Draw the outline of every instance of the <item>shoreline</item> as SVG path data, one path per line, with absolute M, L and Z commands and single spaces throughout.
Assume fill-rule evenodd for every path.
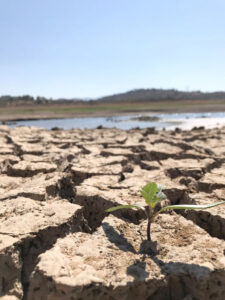
M 137 111 L 138 112 L 126 112 L 104 113 L 96 113 L 92 114 L 88 113 L 84 114 L 78 114 L 70 115 L 66 114 L 61 116 L 54 116 L 54 117 L 51 115 L 50 114 L 46 116 L 36 116 L 32 117 L 32 118 L 27 116 L 23 117 L 22 116 L 18 118 L 16 117 L 0 117 L 0 122 L 13 122 L 24 121 L 43 120 L 50 120 L 69 119 L 88 118 L 108 117 L 127 116 L 134 116 L 138 114 L 143 115 L 147 115 L 151 114 L 152 115 L 156 115 L 160 114 L 160 112 L 156 113 L 157 112 L 152 112 L 146 113 L 146 111 L 141 112 Z
M 178 128 L 182 130 L 191 130 L 194 128 L 204 127 L 206 129 L 218 128 L 225 127 L 225 116 L 223 115 L 203 115 L 208 113 L 204 113 L 197 115 L 190 116 L 180 113 L 168 113 L 163 116 L 156 113 L 151 113 L 151 114 L 144 112 L 143 113 L 137 112 L 138 113 L 121 114 L 105 116 L 101 117 L 97 115 L 89 116 L 87 117 L 83 116 L 72 118 L 48 118 L 30 119 L 23 118 L 0 122 L 0 125 L 5 125 L 9 127 L 19 127 L 23 126 L 28 127 L 32 126 L 49 130 L 53 128 L 59 128 L 65 130 L 69 130 L 75 128 L 80 129 L 115 128 L 125 130 L 136 128 L 145 129 L 143 128 L 153 127 L 157 130 L 174 130 Z M 115 119 L 120 116 L 122 118 Z
M 56 104 L 52 105 L 44 105 L 4 106 L 0 106 L 0 122 L 11 122 L 33 120 L 44 120 L 61 119 L 97 117 L 113 117 L 117 116 L 142 115 L 150 115 L 178 113 L 198 113 L 221 112 L 225 112 L 225 102 L 211 101 L 205 101 L 204 103 L 197 101 L 165 101 L 161 102 L 138 102 L 128 103 L 130 102 L 122 103 L 109 103 L 73 105 L 60 105 Z
M 195 113 L 216 113 L 225 112 L 225 107 L 224 110 L 219 110 L 211 111 L 213 110 L 208 110 L 192 111 L 194 110 L 186 111 L 161 111 L 157 112 L 153 111 L 145 112 L 147 111 L 122 112 L 108 112 L 100 113 L 102 112 L 90 113 L 82 113 L 74 114 L 70 115 L 66 114 L 56 116 L 52 116 L 51 114 L 43 116 L 39 115 L 33 116 L 34 117 L 26 116 L 22 116 L 18 117 L 12 116 L 0 116 L 0 124 L 4 125 L 4 124 L 17 122 L 22 121 L 28 121 L 49 120 L 71 119 L 88 118 L 97 118 L 127 116 L 134 116 L 138 115 L 143 116 L 156 116 L 160 114 L 167 114 L 169 115 L 174 114 Z

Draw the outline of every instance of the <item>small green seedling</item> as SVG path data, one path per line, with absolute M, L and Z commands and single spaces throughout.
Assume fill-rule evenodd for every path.
M 140 209 L 144 211 L 147 217 L 148 222 L 147 225 L 147 240 L 151 240 L 150 230 L 151 228 L 151 224 L 160 213 L 166 210 L 175 210 L 179 209 L 190 210 L 202 210 L 214 207 L 220 205 L 225 204 L 225 201 L 222 201 L 210 204 L 204 205 L 189 205 L 185 204 L 181 205 L 169 205 L 165 206 L 158 210 L 156 210 L 156 205 L 162 200 L 166 198 L 165 194 L 163 193 L 163 189 L 166 188 L 162 185 L 159 185 L 154 182 L 151 182 L 144 186 L 141 192 L 141 194 L 144 198 L 147 205 L 146 207 L 143 206 L 138 204 L 124 205 L 123 205 L 112 207 L 106 210 L 106 212 L 112 212 L 121 209 L 127 208 L 131 208 Z

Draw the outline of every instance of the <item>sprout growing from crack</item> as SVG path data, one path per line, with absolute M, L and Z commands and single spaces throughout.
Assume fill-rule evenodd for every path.
M 147 239 L 151 241 L 151 224 L 160 213 L 166 210 L 176 210 L 180 209 L 187 210 L 202 210 L 214 207 L 220 205 L 225 204 L 225 201 L 222 201 L 210 204 L 204 205 L 190 205 L 186 204 L 178 205 L 169 205 L 165 206 L 158 210 L 156 210 L 156 205 L 162 200 L 166 198 L 165 194 L 164 194 L 162 190 L 166 188 L 162 185 L 156 184 L 155 182 L 151 182 L 146 185 L 142 188 L 141 194 L 144 198 L 147 205 L 146 207 L 143 206 L 138 204 L 122 205 L 112 207 L 106 210 L 106 212 L 113 212 L 117 210 L 126 208 L 131 208 L 140 209 L 144 211 L 147 217 L 148 222 L 147 225 Z

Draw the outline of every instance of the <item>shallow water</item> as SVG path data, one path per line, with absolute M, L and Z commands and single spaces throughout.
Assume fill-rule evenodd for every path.
M 87 128 L 91 129 L 100 126 L 111 128 L 113 127 L 123 129 L 129 129 L 137 127 L 142 128 L 150 127 L 154 127 L 160 129 L 164 128 L 168 130 L 176 128 L 176 127 L 184 129 L 190 129 L 196 126 L 204 126 L 208 128 L 218 127 L 225 126 L 225 112 L 214 112 L 210 113 L 187 113 L 165 114 L 149 114 L 144 116 L 148 116 L 153 117 L 157 116 L 159 120 L 147 121 L 133 120 L 134 117 L 138 117 L 142 116 L 138 114 L 130 116 L 99 117 L 78 118 L 64 119 L 36 120 L 18 121 L 14 123 L 9 124 L 10 127 L 23 126 L 30 126 L 41 127 L 46 129 L 50 129 L 56 127 L 64 129 L 81 128 Z

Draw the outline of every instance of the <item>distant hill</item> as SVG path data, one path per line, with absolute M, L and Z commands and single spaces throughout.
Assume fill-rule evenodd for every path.
M 124 93 L 120 93 L 95 99 L 76 99 L 78 98 L 71 99 L 59 98 L 61 99 L 56 99 L 41 97 L 37 97 L 35 98 L 29 95 L 17 96 L 0 96 L 0 106 L 17 105 L 30 105 L 39 104 L 43 105 L 56 104 L 63 104 L 88 103 L 93 104 L 97 102 L 105 102 L 109 103 L 118 102 L 138 102 L 142 101 L 144 102 L 149 101 L 172 100 L 170 101 L 179 100 L 225 100 L 225 92 L 216 92 L 206 93 L 199 91 L 194 91 L 188 92 L 180 91 L 173 89 L 167 89 L 169 90 L 161 89 L 136 89 Z
M 189 100 L 187 99 L 194 100 L 210 100 L 217 99 L 225 100 L 225 92 L 218 92 L 204 93 L 200 91 L 194 91 L 188 92 L 180 91 L 173 89 L 163 90 L 165 89 L 137 89 L 135 90 L 129 91 L 127 92 L 103 97 L 96 100 L 103 102 L 107 102 L 136 101 L 143 101 L 166 100 Z

